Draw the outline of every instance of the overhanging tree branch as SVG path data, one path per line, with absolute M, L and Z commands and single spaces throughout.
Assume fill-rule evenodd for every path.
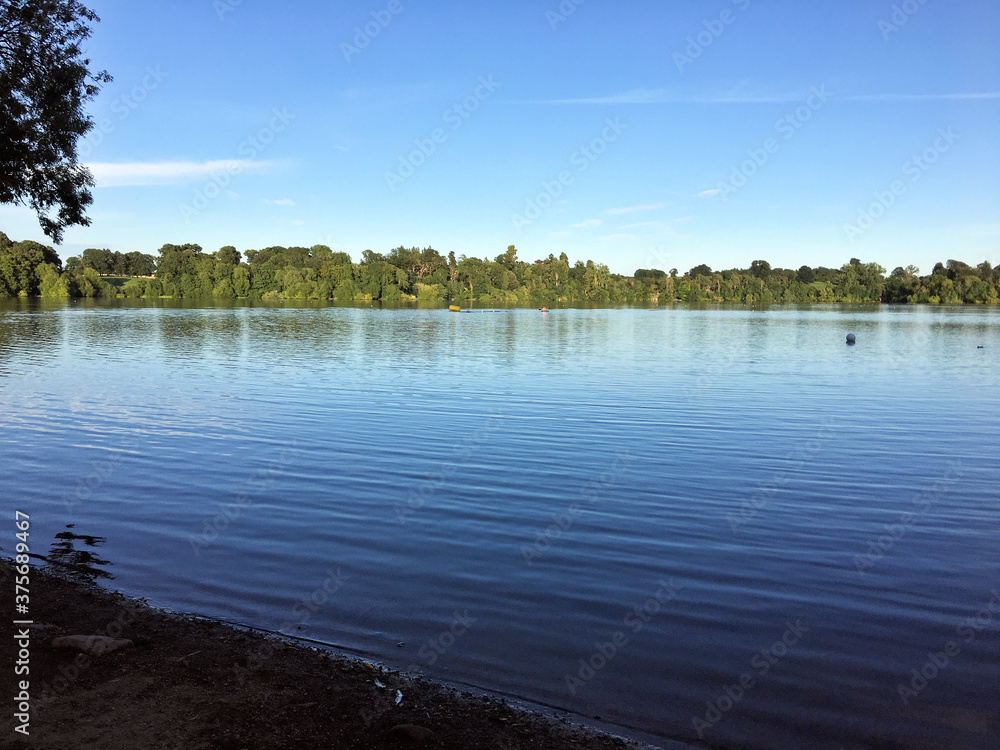
M 77 142 L 95 125 L 83 108 L 112 77 L 105 71 L 90 73 L 90 60 L 83 56 L 81 44 L 91 35 L 90 24 L 99 21 L 98 16 L 76 0 L 0 0 L 0 202 L 30 206 L 36 213 L 43 231 L 59 244 L 66 226 L 90 224 L 84 210 L 94 201 L 89 189 L 94 183 L 91 174 L 77 159 Z

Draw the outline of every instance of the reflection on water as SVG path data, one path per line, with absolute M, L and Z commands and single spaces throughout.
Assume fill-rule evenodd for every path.
M 104 537 L 79 534 L 72 531 L 74 524 L 66 524 L 66 530 L 55 534 L 55 540 L 52 544 L 46 562 L 56 572 L 79 581 L 91 582 L 97 579 L 114 579 L 111 573 L 101 567 L 113 564 L 97 555 L 96 548 L 103 546 L 108 541 Z M 82 543 L 83 547 L 78 547 L 76 543 Z

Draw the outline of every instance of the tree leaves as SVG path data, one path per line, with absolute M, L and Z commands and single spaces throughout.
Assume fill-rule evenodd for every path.
M 26 205 L 36 212 L 43 232 L 59 244 L 66 226 L 91 224 L 84 211 L 94 201 L 89 189 L 94 183 L 92 176 L 77 160 L 77 141 L 94 126 L 84 107 L 112 77 L 105 71 L 90 73 L 90 60 L 82 56 L 81 43 L 91 35 L 90 23 L 100 20 L 97 15 L 75 0 L 0 0 L 0 202 Z

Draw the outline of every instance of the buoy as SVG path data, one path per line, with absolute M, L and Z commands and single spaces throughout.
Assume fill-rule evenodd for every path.
M 448 309 L 453 312 L 460 312 L 461 310 L 460 306 L 456 305 L 450 305 Z
M 856 341 L 856 336 L 852 333 L 847 335 L 847 344 L 850 345 L 854 345 Z

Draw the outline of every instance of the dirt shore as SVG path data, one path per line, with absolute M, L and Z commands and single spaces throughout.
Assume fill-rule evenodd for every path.
M 235 750 L 323 748 L 394 749 L 407 747 L 512 750 L 636 750 L 639 745 L 578 727 L 569 722 L 517 709 L 498 699 L 476 696 L 381 669 L 376 665 L 223 624 L 169 613 L 90 584 L 31 567 L 30 596 L 30 737 L 17 733 L 11 711 L 6 709 L 0 747 L 65 750 L 77 748 L 191 750 L 205 748 Z M 8 708 L 19 691 L 14 670 L 20 647 L 7 628 L 15 630 L 13 564 L 0 559 L 0 585 L 5 636 L 0 638 L 3 696 Z M 131 640 L 133 645 L 98 656 L 52 646 L 54 638 L 71 635 L 101 635 Z

